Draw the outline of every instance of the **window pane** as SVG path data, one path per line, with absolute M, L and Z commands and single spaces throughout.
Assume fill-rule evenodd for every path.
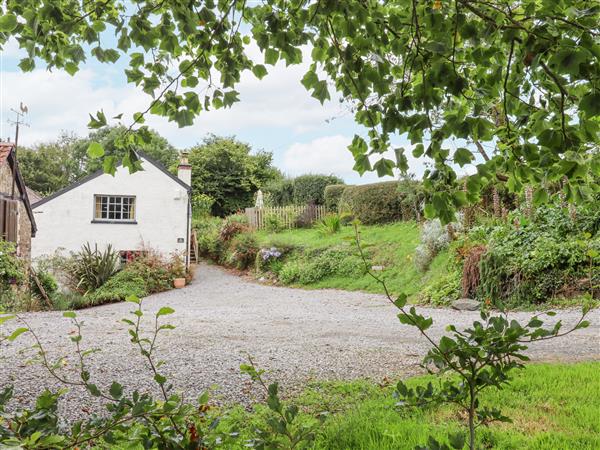
M 135 197 L 126 196 L 108 196 L 96 195 L 95 200 L 94 217 L 97 219 L 131 221 L 135 220 Z

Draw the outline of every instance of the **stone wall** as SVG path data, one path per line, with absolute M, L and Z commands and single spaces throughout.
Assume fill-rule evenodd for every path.
M 29 262 L 31 257 L 31 222 L 24 203 L 20 200 L 18 210 L 18 233 L 17 254 L 26 261 Z M 3 163 L 0 163 L 0 194 L 10 195 L 12 191 L 12 185 L 13 181 L 11 168 L 7 161 Z M 20 198 L 21 194 L 17 186 L 16 197 Z

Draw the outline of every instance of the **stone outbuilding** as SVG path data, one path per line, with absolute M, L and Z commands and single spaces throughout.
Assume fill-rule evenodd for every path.
M 29 262 L 31 258 L 31 239 L 35 236 L 36 226 L 26 186 L 19 170 L 14 143 L 0 141 L 0 239 L 16 243 L 17 256 Z

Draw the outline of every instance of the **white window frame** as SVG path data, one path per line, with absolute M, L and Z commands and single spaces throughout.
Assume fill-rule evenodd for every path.
M 136 207 L 137 199 L 135 195 L 96 194 L 95 193 L 93 204 L 93 218 L 92 222 L 99 223 L 136 223 L 137 213 Z M 133 217 L 123 218 L 124 212 L 124 199 L 133 204 L 129 208 L 129 214 Z M 103 211 L 102 206 L 98 207 L 98 200 L 103 198 L 107 199 L 106 211 Z M 115 206 L 114 207 L 111 212 L 111 206 Z M 107 217 L 102 217 L 105 213 Z M 132 209 L 134 213 L 130 213 Z

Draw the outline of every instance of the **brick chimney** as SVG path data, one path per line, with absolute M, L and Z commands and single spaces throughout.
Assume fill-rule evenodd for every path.
M 191 166 L 188 160 L 188 152 L 180 152 L 180 162 L 177 168 L 177 174 L 178 178 L 189 186 L 191 186 Z

